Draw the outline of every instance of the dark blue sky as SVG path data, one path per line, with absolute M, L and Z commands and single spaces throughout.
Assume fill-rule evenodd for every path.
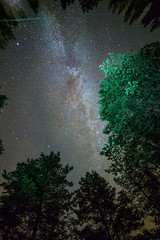
M 99 99 L 99 83 L 101 79 L 105 77 L 102 71 L 98 68 L 101 63 L 105 61 L 109 52 L 126 53 L 133 49 L 134 53 L 146 44 L 158 40 L 160 36 L 160 31 L 149 32 L 149 28 L 143 28 L 138 22 L 131 26 L 127 23 L 123 23 L 123 17 L 112 13 L 108 11 L 104 0 L 98 7 L 93 10 L 88 14 L 83 14 L 82 10 L 77 1 L 65 11 L 60 8 L 60 4 L 56 5 L 51 15 L 46 6 L 42 6 L 38 16 L 45 19 L 22 21 L 15 30 L 16 40 L 10 42 L 6 50 L 0 50 L 0 76 L 1 94 L 5 94 L 9 98 L 8 105 L 2 110 L 0 118 L 1 129 L 0 134 L 5 150 L 1 156 L 0 165 L 1 170 L 5 168 L 10 171 L 15 169 L 17 161 L 24 161 L 28 158 L 38 158 L 41 152 L 48 154 L 52 151 L 56 152 L 60 151 L 62 163 L 72 165 L 74 168 L 70 174 L 70 178 L 74 181 L 76 188 L 80 177 L 84 175 L 86 171 L 95 170 L 112 183 L 111 177 L 104 172 L 108 164 L 106 158 L 98 155 L 107 141 L 107 136 L 102 133 L 105 126 L 105 122 L 100 121 L 98 111 L 100 106 L 96 103 Z M 28 17 L 36 18 L 28 7 L 24 6 L 27 11 Z

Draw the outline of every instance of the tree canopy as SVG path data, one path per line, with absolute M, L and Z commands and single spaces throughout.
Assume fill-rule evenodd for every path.
M 114 187 L 110 186 L 108 182 L 96 172 L 92 170 L 92 173 L 87 172 L 84 178 L 81 178 L 80 183 L 80 188 L 75 191 L 75 196 L 73 199 L 74 213 L 76 214 L 76 218 L 73 222 L 74 226 L 87 224 L 83 230 L 84 231 L 79 232 L 80 236 L 86 239 L 95 239 L 96 235 L 98 239 L 106 239 L 110 240 L 115 239 L 121 240 L 119 239 L 130 239 L 130 233 L 135 229 L 137 229 L 144 224 L 140 221 L 142 216 L 134 207 L 134 210 L 130 204 L 131 201 L 127 197 L 123 191 L 119 192 L 118 197 L 116 197 L 116 192 Z
M 87 172 L 85 176 L 79 182 L 80 187 L 73 192 L 69 192 L 69 189 L 73 184 L 66 179 L 67 174 L 73 169 L 67 165 L 64 168 L 60 163 L 60 152 L 55 155 L 52 151 L 48 156 L 42 153 L 38 159 L 29 159 L 25 162 L 18 163 L 16 169 L 11 172 L 4 171 L 2 175 L 5 181 L 1 185 L 3 188 L 3 192 L 0 198 L 0 236 L 2 240 L 19 240 L 23 239 L 28 240 L 50 240 L 55 239 L 60 240 L 65 239 L 82 240 L 129 240 L 150 239 L 145 236 L 158 236 L 159 228 L 151 231 L 143 230 L 144 233 L 132 238 L 132 231 L 140 229 L 143 225 L 143 218 L 145 215 L 139 205 L 138 193 L 133 190 L 136 196 L 129 195 L 126 187 L 116 194 L 115 188 L 109 185 L 107 181 L 93 170 L 91 173 Z M 153 195 L 151 190 L 150 195 Z M 127 178 L 125 182 L 127 185 Z M 81 225 L 81 231 L 79 228 Z
M 118 146 L 125 151 L 130 148 L 131 149 L 135 148 L 135 161 L 139 162 L 143 160 L 147 161 L 148 158 L 151 158 L 151 148 L 154 158 L 154 162 L 159 161 L 158 157 L 160 140 L 160 105 L 159 101 L 160 97 L 160 52 L 160 43 L 156 42 L 147 45 L 134 55 L 130 54 L 109 54 L 111 61 L 107 58 L 106 62 L 99 66 L 105 73 L 106 78 L 100 81 L 100 86 L 101 90 L 99 92 L 101 98 L 98 102 L 101 106 L 99 112 L 101 120 L 108 122 L 103 132 L 107 134 L 113 133 L 109 138 L 109 142 L 101 153 L 108 152 L 109 153 L 113 147 Z M 143 145 L 143 153 L 140 151 Z M 157 154 L 157 158 L 155 159 L 156 154 Z
M 136 0 L 127 0 L 129 1 L 123 0 L 108 0 L 108 10 L 112 9 L 113 13 L 117 11 L 119 13 L 117 14 L 124 13 L 124 22 L 129 21 L 130 25 L 131 24 L 136 21 L 141 17 L 142 18 L 141 23 L 145 28 L 147 25 L 151 25 L 150 31 L 151 30 L 152 31 L 156 29 L 160 26 L 160 5 L 159 0 L 140 0 L 142 1 Z M 83 0 L 79 0 L 79 2 L 82 8 L 83 13 L 87 12 L 87 13 L 95 7 L 99 6 L 97 5 L 103 0 L 93 0 L 87 1 Z M 29 2 L 30 6 L 34 11 L 36 13 L 38 12 L 39 0 L 26 0 Z M 75 0 L 61 0 L 61 8 L 65 10 L 69 6 L 75 2 Z M 57 0 L 52 0 L 53 3 L 53 1 L 57 2 Z
M 0 213 L 0 233 L 3 240 L 9 239 L 16 240 L 26 239 L 33 240 L 44 239 L 48 240 L 55 239 L 60 239 L 67 234 L 66 224 L 66 220 L 70 205 L 70 200 L 72 195 L 67 188 L 74 184 L 66 179 L 67 174 L 74 168 L 67 165 L 64 168 L 60 163 L 60 152 L 55 155 L 52 151 L 49 155 L 45 155 L 42 153 L 38 159 L 28 159 L 27 162 L 18 163 L 15 171 L 7 173 L 5 169 L 2 176 L 6 180 L 1 185 L 4 190 L 0 199 L 1 206 Z
M 118 14 L 123 13 L 124 17 L 124 22 L 129 21 L 130 24 L 134 23 L 136 21 L 140 18 L 143 18 L 141 19 L 141 23 L 145 28 L 147 25 L 151 25 L 150 31 L 151 30 L 152 31 L 156 29 L 160 26 L 160 4 L 159 0 L 127 0 L 129 1 L 123 0 L 109 0 L 109 9 L 112 9 L 112 12 L 118 12 Z
M 159 205 L 160 197 L 160 105 L 159 101 L 160 97 L 160 42 L 145 45 L 139 52 L 132 54 L 109 54 L 110 58 L 106 60 L 103 64 L 99 66 L 105 73 L 106 78 L 100 81 L 101 90 L 99 91 L 101 99 L 97 102 L 101 104 L 99 113 L 101 120 L 108 122 L 103 132 L 109 135 L 109 140 L 99 155 L 105 155 L 111 163 L 106 172 L 114 174 L 114 181 L 126 191 L 129 198 L 134 200 L 133 205 L 138 202 L 139 210 L 143 210 L 144 213 L 153 217 L 155 225 L 160 223 L 160 209 Z

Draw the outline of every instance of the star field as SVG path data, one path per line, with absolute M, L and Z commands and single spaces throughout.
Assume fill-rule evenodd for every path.
M 24 161 L 28 158 L 38 158 L 41 152 L 47 154 L 51 151 L 57 152 L 60 151 L 62 163 L 71 165 L 74 167 L 69 177 L 72 179 L 76 186 L 81 176 L 84 176 L 86 171 L 95 170 L 113 183 L 111 176 L 107 175 L 104 171 L 109 164 L 105 157 L 99 156 L 100 152 L 107 140 L 107 136 L 103 134 L 103 129 L 107 123 L 101 121 L 98 112 L 100 106 L 96 103 L 99 99 L 99 81 L 106 76 L 97 67 L 106 59 L 109 52 L 126 53 L 132 49 L 136 51 L 146 44 L 158 40 L 160 35 L 158 31 L 151 33 L 137 23 L 132 26 L 123 23 L 123 18 L 108 12 L 104 1 L 97 7 L 88 14 L 83 15 L 80 5 L 76 3 L 64 12 L 58 4 L 50 13 L 47 7 L 42 6 L 38 17 L 44 17 L 44 19 L 20 22 L 18 27 L 15 29 L 16 39 L 15 41 L 10 42 L 6 50 L 0 51 L 0 76 L 1 94 L 5 94 L 9 98 L 8 105 L 1 109 L 0 124 L 1 124 L 0 137 L 3 141 L 5 151 L 1 154 L 0 169 L 6 169 L 10 171 L 14 169 L 18 161 Z M 32 18 L 35 15 L 27 10 Z M 50 10 L 53 9 L 50 5 Z

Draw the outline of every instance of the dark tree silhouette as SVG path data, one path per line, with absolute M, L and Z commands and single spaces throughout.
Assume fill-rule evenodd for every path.
M 141 23 L 145 27 L 151 24 L 151 31 L 152 31 L 158 28 L 160 24 L 160 10 L 159 8 L 160 4 L 160 0 L 144 0 L 140 1 L 136 0 L 137 1 L 131 0 L 128 1 L 124 0 L 108 0 L 108 9 L 112 9 L 113 13 L 114 12 L 118 11 L 118 14 L 124 12 L 124 17 L 125 17 L 124 21 L 129 21 L 131 24 L 142 16 L 143 16 Z M 0 48 L 4 50 L 9 41 L 15 39 L 13 31 L 13 27 L 18 25 L 18 21 L 11 21 L 11 19 L 15 20 L 15 15 L 14 13 L 18 14 L 21 18 L 26 17 L 24 11 L 18 8 L 12 8 L 5 2 L 1 0 L 0 3 Z M 82 0 L 78 0 L 82 8 L 83 13 L 87 12 L 87 13 L 95 7 L 97 7 L 99 2 L 103 0 L 88 0 L 90 1 Z M 26 0 L 36 15 L 38 13 L 40 0 Z M 75 2 L 75 0 L 61 0 L 61 6 L 63 10 L 66 10 L 68 5 L 69 6 Z M 57 0 L 48 0 L 48 2 L 57 2 Z
M 77 231 L 77 235 L 81 238 L 79 239 L 92 240 L 106 240 L 106 234 L 104 229 L 99 229 L 101 228 L 97 229 L 99 230 L 93 229 L 93 226 L 87 225 L 80 231 L 81 230 Z
M 160 227 L 159 229 L 157 228 L 150 231 L 146 229 L 142 231 L 144 232 L 141 234 L 136 235 L 138 236 L 133 237 L 133 240 L 160 240 Z
M 74 227 L 76 227 L 75 232 L 77 232 L 77 226 L 87 224 L 83 230 L 77 233 L 80 237 L 84 237 L 86 239 L 103 239 L 111 240 L 115 239 L 122 240 L 130 240 L 130 234 L 133 230 L 138 228 L 144 224 L 140 221 L 142 216 L 135 207 L 133 210 L 130 199 L 126 196 L 124 191 L 119 192 L 118 198 L 116 195 L 115 188 L 110 186 L 108 182 L 97 173 L 93 171 L 91 173 L 86 173 L 85 177 L 80 179 L 80 188 L 75 191 L 75 196 L 73 199 L 73 211 L 77 217 L 72 219 Z
M 8 22 L 0 22 L 0 48 L 3 49 L 7 46 L 9 41 L 13 39 L 15 39 L 13 32 L 13 27 L 17 26 L 17 22 L 10 22 L 6 21 Z M 11 8 L 5 3 L 0 1 L 0 21 L 5 20 L 14 19 L 13 12 L 11 12 Z
M 29 5 L 33 10 L 36 15 L 38 12 L 39 4 L 39 0 L 27 0 L 29 4 Z
M 42 153 L 38 159 L 28 159 L 27 162 L 18 163 L 15 171 L 7 173 L 5 169 L 2 177 L 6 180 L 1 185 L 4 190 L 0 199 L 0 231 L 2 240 L 19 240 L 23 239 L 27 240 L 40 240 L 65 239 L 67 232 L 67 228 L 66 221 L 70 205 L 70 200 L 72 195 L 67 188 L 72 186 L 73 184 L 66 179 L 67 174 L 74 168 L 67 166 L 63 167 L 60 163 L 60 152 L 55 155 L 52 151 L 49 155 L 45 155 Z
M 118 12 L 118 14 L 123 13 L 124 13 L 124 22 L 129 21 L 130 25 L 131 24 L 137 20 L 138 18 L 143 16 L 141 23 L 144 27 L 151 24 L 151 32 L 160 26 L 160 1 L 158 0 L 140 0 L 142 1 L 136 0 L 127 0 L 129 1 L 123 0 L 109 0 L 109 9 L 112 9 L 113 12 Z
M 4 1 L 0 1 L 0 49 L 5 49 L 8 44 L 10 40 L 15 40 L 14 32 L 13 30 L 18 24 L 17 20 L 16 22 L 16 17 L 18 16 L 22 18 L 25 18 L 26 16 L 23 10 L 17 6 L 13 7 L 12 7 Z
M 6 105 L 8 105 L 8 104 L 4 102 L 8 99 L 6 96 L 7 95 L 0 95 L 0 108 L 2 108 Z
M 140 0 L 142 1 L 136 0 L 127 0 L 129 1 L 123 0 L 108 0 L 108 9 L 112 9 L 113 12 L 124 13 L 124 22 L 129 21 L 130 23 L 131 24 L 137 20 L 138 18 L 142 17 L 141 24 L 145 27 L 151 24 L 151 31 L 153 31 L 154 30 L 160 26 L 160 0 Z M 82 9 L 83 13 L 88 12 L 94 8 L 92 7 L 97 7 L 99 2 L 103 1 L 101 0 L 87 0 L 89 1 L 83 0 L 79 0 L 79 2 L 82 7 Z M 39 0 L 27 0 L 34 11 L 36 13 L 38 12 Z M 75 0 L 61 0 L 61 5 L 62 9 L 66 10 L 68 5 L 69 6 L 75 2 Z M 53 3 L 53 1 L 57 2 L 57 0 L 52 0 Z
M 0 156 L 4 150 L 3 148 L 2 141 L 1 139 L 0 142 Z
M 6 96 L 7 95 L 0 95 L 0 108 L 2 108 L 6 105 L 8 104 L 4 102 L 8 99 Z M 4 149 L 3 150 L 2 140 L 0 140 L 0 154 L 2 154 L 2 153 Z
M 102 1 L 103 0 L 88 0 L 90 1 L 83 0 L 79 0 L 79 2 L 82 7 L 82 9 L 83 13 L 88 12 L 94 8 L 92 7 L 98 6 L 98 3 Z M 38 9 L 40 0 L 26 0 L 28 1 L 30 6 L 36 14 L 38 11 Z M 65 10 L 67 9 L 67 6 L 69 6 L 75 2 L 75 0 L 60 0 L 61 4 L 62 9 Z M 55 2 L 60 1 L 58 0 L 50 0 L 47 2 L 53 2 L 51 3 Z

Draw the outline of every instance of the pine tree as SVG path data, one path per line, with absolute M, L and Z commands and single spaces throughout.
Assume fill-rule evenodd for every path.
M 141 23 L 145 28 L 147 25 L 151 25 L 151 29 L 150 30 L 152 31 L 156 29 L 160 26 L 160 18 L 159 3 L 160 5 L 159 0 L 147 0 L 149 1 L 143 0 L 140 1 L 136 0 L 128 0 L 130 1 L 122 0 L 109 0 L 109 9 L 112 9 L 113 12 L 117 11 L 119 13 L 117 14 L 123 13 L 125 23 L 127 20 L 131 24 L 141 18 Z
M 48 240 L 55 239 L 64 239 L 60 237 L 67 235 L 66 225 L 67 226 L 66 220 L 70 205 L 70 200 L 72 195 L 67 188 L 72 186 L 72 182 L 69 182 L 66 178 L 67 174 L 73 169 L 67 165 L 64 168 L 60 163 L 60 154 L 55 155 L 52 151 L 49 155 L 45 155 L 42 153 L 38 159 L 28 159 L 27 162 L 18 163 L 15 171 L 7 173 L 5 169 L 2 177 L 6 180 L 0 185 L 3 187 L 4 191 L 0 198 L 1 202 L 0 216 L 1 222 L 1 235 L 3 240 L 10 239 L 15 240 L 26 239 L 33 240 L 44 239 Z
M 83 230 L 78 232 L 80 237 L 84 237 L 85 239 L 98 238 L 96 239 L 121 240 L 130 239 L 130 234 L 133 230 L 138 228 L 143 225 L 143 222 L 141 221 L 142 215 L 138 214 L 137 210 L 132 208 L 131 201 L 126 197 L 125 192 L 121 191 L 117 198 L 115 188 L 110 186 L 108 182 L 97 173 L 93 171 L 91 173 L 87 172 L 84 178 L 81 178 L 80 183 L 80 188 L 75 191 L 75 196 L 73 199 L 73 211 L 77 216 L 73 219 L 73 223 L 77 230 L 78 223 L 82 226 L 86 225 Z

